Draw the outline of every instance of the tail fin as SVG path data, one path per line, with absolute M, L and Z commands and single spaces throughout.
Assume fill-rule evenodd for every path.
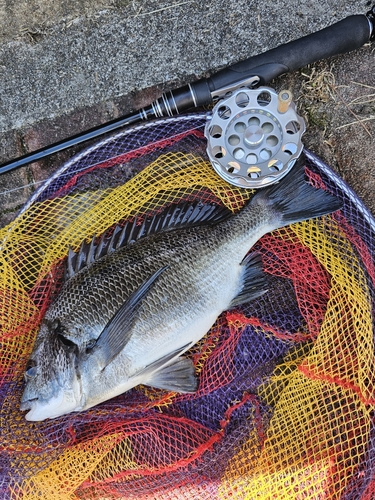
M 305 158 L 303 156 L 286 176 L 276 184 L 261 190 L 255 194 L 250 203 L 272 206 L 274 211 L 280 214 L 281 219 L 279 227 L 308 219 L 317 217 L 331 213 L 341 208 L 342 204 L 337 198 L 321 189 L 317 189 L 313 187 L 305 181 L 304 172 L 304 164 Z

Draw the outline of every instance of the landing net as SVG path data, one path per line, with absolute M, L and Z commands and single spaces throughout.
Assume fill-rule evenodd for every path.
M 229 185 L 215 174 L 207 158 L 203 130 L 207 115 L 197 114 L 145 124 L 105 140 L 69 161 L 37 192 L 14 222 L 0 231 L 0 428 L 0 497 L 6 499 L 135 499 L 140 500 L 163 499 L 370 499 L 375 497 L 375 374 L 373 325 L 374 309 L 374 219 L 353 192 L 324 163 L 307 151 L 306 174 L 311 183 L 333 193 L 343 201 L 343 209 L 330 216 L 293 225 L 264 236 L 256 246 L 271 280 L 269 292 L 253 302 L 223 313 L 205 337 L 190 351 L 199 379 L 199 391 L 192 395 L 183 395 L 141 386 L 87 411 L 41 422 L 27 422 L 18 407 L 23 389 L 23 374 L 43 314 L 61 285 L 63 264 L 69 247 L 77 250 L 83 239 L 101 234 L 121 222 L 156 211 L 183 200 L 217 202 L 237 212 L 253 193 Z

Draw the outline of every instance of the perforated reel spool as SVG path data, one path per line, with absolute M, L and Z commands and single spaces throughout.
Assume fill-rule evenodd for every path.
M 268 87 L 260 87 L 256 89 L 241 88 L 228 97 L 218 102 L 212 112 L 212 117 L 207 123 L 205 129 L 205 135 L 207 139 L 207 154 L 216 172 L 228 182 L 238 187 L 253 188 L 260 188 L 276 182 L 289 172 L 302 151 L 303 147 L 301 137 L 305 130 L 304 120 L 297 113 L 290 91 L 284 89 L 278 94 L 272 89 Z

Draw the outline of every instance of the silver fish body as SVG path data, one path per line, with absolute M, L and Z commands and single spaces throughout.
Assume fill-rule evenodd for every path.
M 205 335 L 220 314 L 225 310 L 259 296 L 266 290 L 266 280 L 263 274 L 259 257 L 247 253 L 256 241 L 266 233 L 290 223 L 331 212 L 339 208 L 338 200 L 321 190 L 314 189 L 304 181 L 303 169 L 296 165 L 290 175 L 276 186 L 259 191 L 247 206 L 235 215 L 211 213 L 203 223 L 198 216 L 193 224 L 187 215 L 183 224 L 170 223 L 162 230 L 154 230 L 158 223 L 157 217 L 150 222 L 153 227 L 135 241 L 106 252 L 98 258 L 98 250 L 92 245 L 75 256 L 88 261 L 67 280 L 58 296 L 45 314 L 25 374 L 26 384 L 21 406 L 22 411 L 28 409 L 27 420 L 42 420 L 89 408 L 141 384 L 183 392 L 195 392 L 197 383 L 191 361 L 182 355 Z M 200 209 L 187 207 L 180 212 L 194 211 L 198 213 Z

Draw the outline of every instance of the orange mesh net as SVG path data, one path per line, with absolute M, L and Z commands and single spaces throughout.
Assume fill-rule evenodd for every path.
M 375 269 L 372 257 L 375 222 L 352 192 L 325 166 L 310 156 L 307 172 L 309 181 L 333 192 L 343 200 L 343 210 L 338 214 L 284 228 L 262 238 L 256 246 L 270 279 L 270 291 L 257 300 L 222 314 L 206 336 L 190 352 L 200 380 L 197 394 L 183 395 L 140 386 L 91 410 L 42 422 L 27 422 L 18 408 L 23 387 L 23 373 L 44 311 L 61 286 L 64 260 L 69 247 L 77 248 L 83 240 L 102 233 L 119 223 L 186 199 L 218 202 L 237 212 L 253 193 L 228 185 L 214 173 L 206 157 L 203 133 L 204 114 L 184 118 L 167 120 L 116 135 L 73 159 L 33 197 L 18 218 L 0 232 L 0 383 L 1 450 L 0 459 L 0 497 L 12 499 L 211 499 L 369 499 L 375 497 L 374 354 L 373 318 Z

